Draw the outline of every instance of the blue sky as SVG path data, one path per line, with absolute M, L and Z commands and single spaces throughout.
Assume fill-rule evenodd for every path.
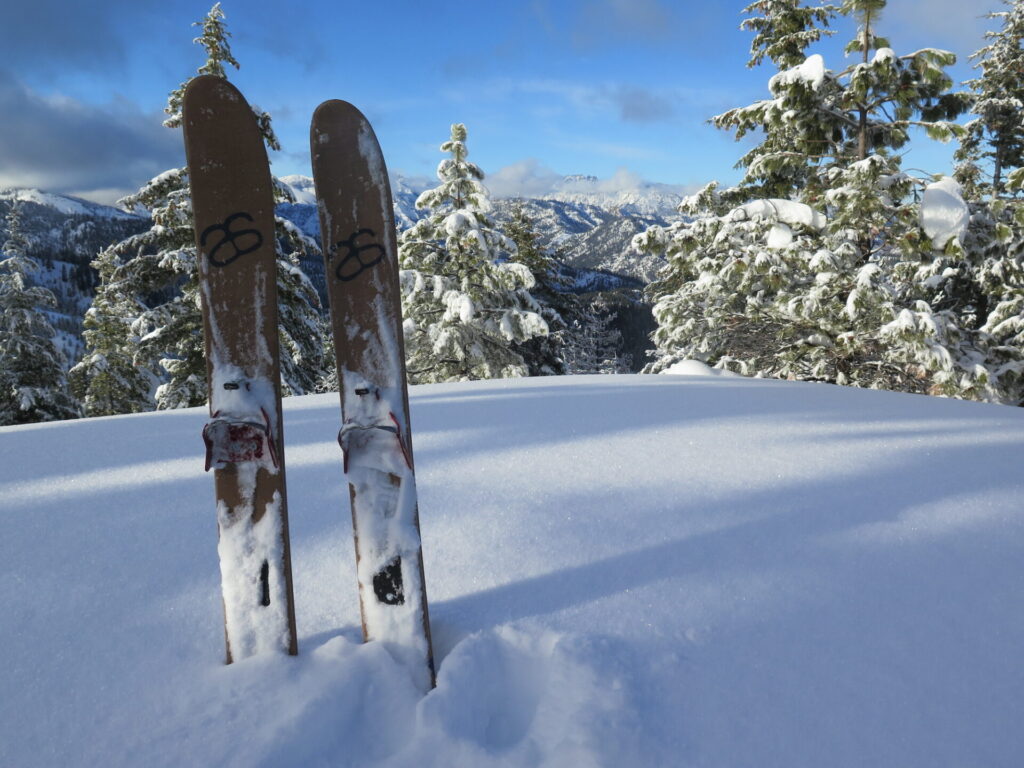
M 716 177 L 726 183 L 739 178 L 732 166 L 744 148 L 705 123 L 711 115 L 765 97 L 771 67 L 745 68 L 751 35 L 738 29 L 745 3 L 720 0 L 531 0 L 460 3 L 244 0 L 222 2 L 240 70 L 230 77 L 249 99 L 270 112 L 284 149 L 271 158 L 275 174 L 309 173 L 308 120 L 319 101 L 341 97 L 362 109 L 373 123 L 390 169 L 410 176 L 432 176 L 451 122 L 467 123 L 471 158 L 482 166 L 495 193 L 540 193 L 560 175 L 582 172 L 628 186 L 640 179 L 694 188 Z M 190 23 L 206 15 L 210 1 L 96 0 L 2 0 L 0 87 L 0 186 L 34 186 L 110 201 L 167 168 L 184 164 L 180 132 L 159 125 L 168 92 L 193 74 L 204 58 Z M 953 50 L 962 60 L 952 72 L 958 80 L 971 76 L 967 56 L 982 44 L 985 11 L 999 7 L 999 0 L 890 0 L 879 27 L 900 54 L 928 45 Z M 931 172 L 948 171 L 949 148 L 931 146 L 921 137 L 905 164 Z M 834 69 L 842 65 L 841 48 L 854 30 L 841 19 L 835 39 L 816 48 Z

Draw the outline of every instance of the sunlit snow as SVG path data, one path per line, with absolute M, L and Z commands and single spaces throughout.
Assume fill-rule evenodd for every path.
M 286 399 L 284 416 L 299 657 L 270 652 L 225 667 L 214 489 L 203 469 L 202 409 L 0 429 L 0 647 L 0 765 L 209 766 L 712 766 L 730 768 L 1012 766 L 1023 755 L 1024 615 L 1019 609 L 1024 583 L 1024 413 L 1021 409 L 815 384 L 713 376 L 692 362 L 679 370 L 694 375 L 558 377 L 412 387 L 411 408 L 427 586 L 438 670 L 438 689 L 421 698 L 410 674 L 378 643 L 362 645 L 349 507 L 335 435 L 340 422 L 337 394 Z

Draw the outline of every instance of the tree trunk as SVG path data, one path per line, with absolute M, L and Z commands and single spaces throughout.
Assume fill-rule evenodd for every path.
M 868 149 L 868 111 L 866 105 L 860 105 L 858 112 L 858 160 L 866 160 Z M 869 33 L 871 19 L 869 12 L 865 14 L 864 24 L 862 32 L 862 63 L 868 64 L 868 54 L 870 38 Z

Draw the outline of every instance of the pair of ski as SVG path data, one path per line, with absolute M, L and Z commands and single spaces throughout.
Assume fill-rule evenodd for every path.
M 207 446 L 207 469 L 214 468 L 228 663 L 268 650 L 297 654 L 286 496 L 278 350 L 276 245 L 273 190 L 265 146 L 253 112 L 239 91 L 222 77 L 202 76 L 191 80 L 183 101 L 183 124 L 192 198 L 206 347 L 211 420 L 202 433 Z M 311 145 L 342 410 L 341 445 L 352 513 L 364 640 L 380 640 L 411 669 L 424 691 L 435 683 L 421 553 L 405 373 L 395 229 L 390 188 L 381 151 L 369 123 L 355 107 L 338 100 L 321 103 L 312 120 Z

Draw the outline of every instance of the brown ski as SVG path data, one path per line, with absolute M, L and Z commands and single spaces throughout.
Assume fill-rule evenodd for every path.
M 435 679 L 422 560 L 405 370 L 396 235 L 391 193 L 383 157 L 369 122 L 353 105 L 334 99 L 318 106 L 311 125 L 311 153 L 323 246 L 342 411 L 341 443 L 352 513 L 364 640 L 381 640 L 393 654 L 409 665 L 423 691 L 433 686 Z
M 227 663 L 269 650 L 297 654 L 287 515 L 278 348 L 276 252 L 273 191 L 265 146 L 252 110 L 240 92 L 222 77 L 203 76 L 192 79 L 183 98 L 183 126 L 191 189 L 207 361 L 207 378 L 211 419 L 202 433 L 207 447 L 206 469 L 214 468 L 227 654 Z

